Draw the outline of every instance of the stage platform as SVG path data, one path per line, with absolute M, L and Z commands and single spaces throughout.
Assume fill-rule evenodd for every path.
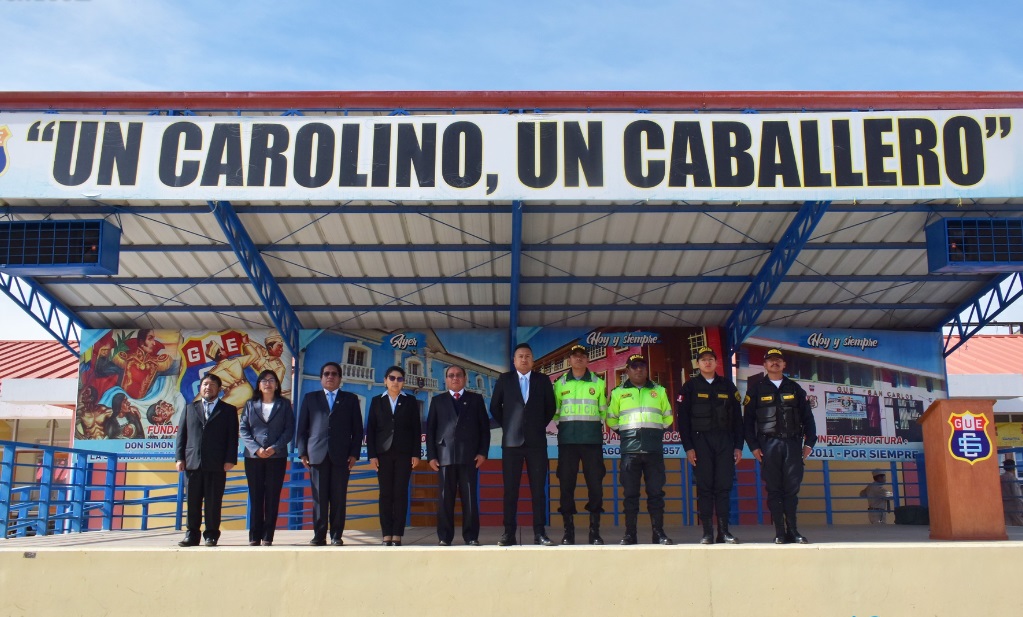
M 1023 528 L 1010 528 L 1008 542 L 945 542 L 928 540 L 928 527 L 863 525 L 803 528 L 813 544 L 774 546 L 771 526 L 734 526 L 743 544 L 700 546 L 698 527 L 668 528 L 677 546 L 617 546 L 622 530 L 607 526 L 602 531 L 608 546 L 536 546 L 522 529 L 527 546 L 497 547 L 500 528 L 483 528 L 480 547 L 437 547 L 434 529 L 409 528 L 402 547 L 383 547 L 376 533 L 346 531 L 344 547 L 309 547 L 310 531 L 278 531 L 274 547 L 248 547 L 245 531 L 225 531 L 217 548 L 178 548 L 181 531 L 118 531 L 0 540 L 0 615 L 289 615 L 342 613 L 346 615 L 510 615 L 649 616 L 668 615 L 824 617 L 1007 615 L 1018 614 L 1017 574 L 1023 561 Z M 557 542 L 561 527 L 551 527 L 548 534 Z M 649 542 L 649 530 L 641 527 L 640 541 Z

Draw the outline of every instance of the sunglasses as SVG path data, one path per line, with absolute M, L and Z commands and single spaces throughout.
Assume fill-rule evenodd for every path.
M 340 376 L 340 373 L 331 371 L 332 372 L 324 372 L 320 375 L 323 377 L 336 377 Z
M 389 375 L 388 374 L 387 379 L 391 381 L 401 382 L 405 382 L 405 377 L 401 376 Z

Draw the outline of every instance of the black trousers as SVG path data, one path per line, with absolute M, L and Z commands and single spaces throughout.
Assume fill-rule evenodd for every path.
M 693 436 L 693 444 L 696 455 L 695 477 L 697 489 L 697 508 L 704 527 L 709 527 L 712 523 L 715 510 L 719 521 L 728 524 L 730 513 L 730 498 L 735 472 L 733 435 L 725 431 L 696 432 Z
M 462 514 L 462 537 L 465 542 L 478 540 L 480 528 L 480 516 L 478 502 L 478 470 L 474 464 L 454 464 L 441 466 L 439 470 L 440 491 L 437 518 L 437 534 L 439 540 L 451 543 L 454 536 L 454 516 L 456 491 L 461 498 Z
M 223 495 L 225 491 L 226 481 L 226 472 L 222 470 L 218 471 L 206 471 L 200 470 L 186 470 L 187 528 L 187 535 L 190 541 L 198 542 L 201 523 L 204 513 L 206 526 L 202 536 L 207 539 L 218 540 L 221 534 L 220 530 Z
M 390 454 L 382 454 L 378 456 L 379 516 L 383 536 L 404 536 L 408 507 L 409 483 L 412 471 L 411 464 L 411 456 L 397 456 Z
M 245 471 L 249 493 L 249 541 L 273 541 L 279 510 L 281 494 L 286 471 L 287 458 L 245 458 Z
M 664 497 L 665 493 L 663 489 L 666 479 L 665 465 L 662 451 L 648 453 L 623 453 L 621 460 L 620 481 L 624 493 L 623 508 L 625 515 L 634 517 L 638 514 L 640 497 L 641 479 L 645 479 L 647 500 L 647 510 L 651 515 L 662 514 L 664 510 Z
M 559 444 L 557 476 L 559 480 L 561 493 L 559 512 L 563 515 L 570 516 L 576 514 L 575 492 L 580 461 L 587 489 L 588 500 L 585 506 L 586 511 L 598 514 L 602 512 L 603 492 L 602 481 L 606 474 L 603 458 L 602 444 Z
M 760 443 L 762 454 L 761 473 L 767 490 L 768 506 L 777 531 L 782 532 L 786 524 L 789 529 L 796 528 L 796 516 L 798 501 L 798 494 L 804 471 L 804 462 L 802 456 L 802 438 L 777 438 L 760 435 Z
M 346 506 L 347 490 L 350 474 L 347 459 L 343 459 L 340 463 L 332 461 L 329 453 L 321 464 L 310 464 L 310 475 L 313 503 L 314 540 L 321 541 L 327 539 L 328 529 L 331 540 L 340 539 L 343 532 L 346 518 Z
M 546 525 L 547 509 L 546 486 L 548 471 L 548 462 L 546 446 L 532 447 L 504 447 L 502 464 L 504 496 L 503 503 L 503 523 L 506 534 L 514 534 L 517 527 L 517 508 L 520 490 L 522 469 L 525 464 L 531 495 L 533 533 L 542 533 Z

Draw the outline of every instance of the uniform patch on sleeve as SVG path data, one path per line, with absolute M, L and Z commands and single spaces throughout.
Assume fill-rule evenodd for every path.
M 748 395 L 746 395 L 743 400 L 742 403 L 743 405 L 747 405 L 751 402 L 751 397 Z M 737 398 L 739 395 L 737 392 L 736 394 Z
M 739 392 L 737 390 L 734 394 L 735 398 L 737 401 L 741 401 L 744 403 L 748 402 L 749 398 L 750 397 L 746 397 L 746 399 L 744 402 Z
M 683 402 L 683 398 L 684 398 L 682 394 L 679 394 L 676 402 L 680 403 Z

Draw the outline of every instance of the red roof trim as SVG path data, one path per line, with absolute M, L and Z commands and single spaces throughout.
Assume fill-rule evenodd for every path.
M 311 92 L 0 92 L 0 110 L 139 110 L 168 109 L 209 110 L 368 109 L 583 109 L 606 110 L 637 109 L 662 110 L 874 110 L 1023 108 L 1023 91 L 979 92 L 962 91 L 892 92 L 850 91 L 725 91 L 721 92 L 593 91 L 351 91 L 319 91 Z

